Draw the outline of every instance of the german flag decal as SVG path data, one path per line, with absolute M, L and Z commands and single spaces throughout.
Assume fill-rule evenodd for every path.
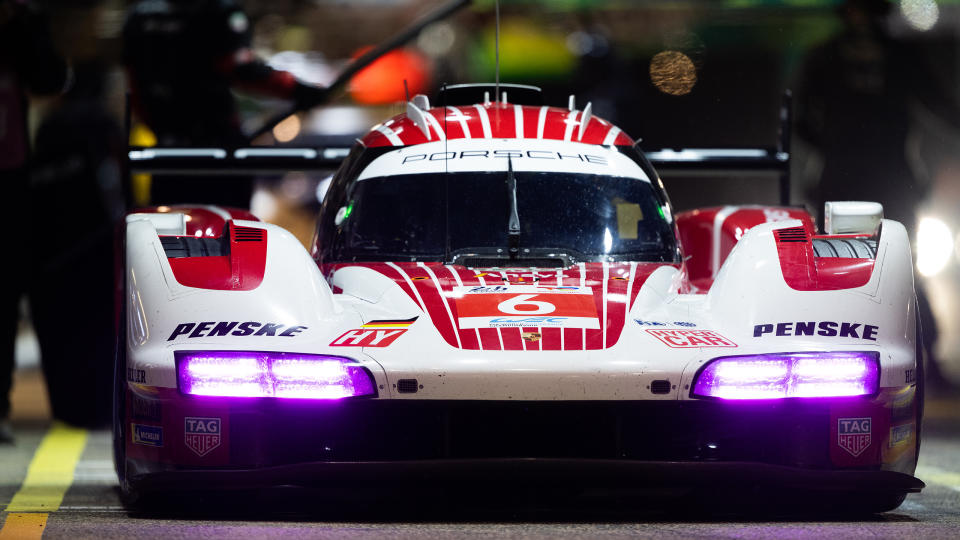
M 418 319 L 418 315 L 409 319 L 401 320 L 377 320 L 371 321 L 362 325 L 362 328 L 406 328 L 413 324 Z

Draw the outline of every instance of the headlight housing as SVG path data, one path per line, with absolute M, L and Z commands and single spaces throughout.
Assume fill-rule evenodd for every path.
M 699 370 L 695 377 L 691 395 L 697 397 L 738 400 L 778 399 L 797 397 L 810 398 L 873 395 L 878 391 L 880 378 L 879 356 L 878 352 L 834 352 L 777 353 L 713 358 Z
M 374 379 L 366 368 L 350 358 L 333 356 L 274 352 L 220 351 L 175 352 L 179 390 L 185 394 L 209 396 L 327 399 L 377 395 Z

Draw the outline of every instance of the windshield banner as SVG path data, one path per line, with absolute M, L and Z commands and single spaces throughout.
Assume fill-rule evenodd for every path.
M 435 174 L 439 173 L 507 171 L 509 160 L 515 172 L 560 173 L 574 173 L 633 178 L 641 181 L 650 182 L 639 165 L 625 155 L 610 148 L 573 142 L 529 139 L 515 140 L 463 139 L 420 144 L 412 147 L 402 147 L 376 158 L 358 177 L 358 181 L 374 178 L 413 174 Z

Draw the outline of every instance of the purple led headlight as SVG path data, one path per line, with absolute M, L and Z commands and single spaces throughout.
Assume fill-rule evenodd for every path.
M 743 400 L 756 399 L 774 399 L 794 397 L 832 397 L 870 395 L 877 392 L 879 385 L 879 355 L 875 352 L 810 352 L 806 353 L 786 353 L 723 357 L 711 360 L 696 376 L 692 392 L 693 396 Z
M 183 394 L 214 396 L 302 398 L 313 399 L 337 399 L 347 397 L 376 395 L 375 385 L 371 376 L 360 364 L 348 358 L 330 356 L 274 352 L 200 351 L 198 352 L 176 352 L 178 385 Z

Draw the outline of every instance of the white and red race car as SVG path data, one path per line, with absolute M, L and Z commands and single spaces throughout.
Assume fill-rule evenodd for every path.
M 357 142 L 335 175 L 322 207 L 314 249 L 309 254 L 289 232 L 237 211 L 201 207 L 132 214 L 126 219 L 122 343 L 117 365 L 116 458 L 122 487 L 129 495 L 193 485 L 219 489 L 275 485 L 379 487 L 440 481 L 484 483 L 524 477 L 616 485 L 818 491 L 859 509 L 887 511 L 924 486 L 915 476 L 922 409 L 922 365 L 917 362 L 917 326 L 910 246 L 903 225 L 883 219 L 876 203 L 831 203 L 826 234 L 818 234 L 809 214 L 794 207 L 721 207 L 673 214 L 659 176 L 631 138 L 590 111 L 513 103 L 507 95 L 458 105 L 450 92 L 439 108 L 417 95 L 405 113 L 376 126 Z

